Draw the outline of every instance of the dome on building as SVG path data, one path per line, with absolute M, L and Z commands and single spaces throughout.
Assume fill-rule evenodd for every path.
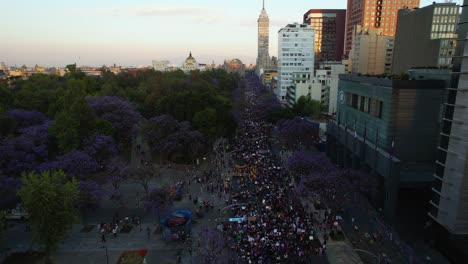
M 186 58 L 185 62 L 188 63 L 192 63 L 196 62 L 196 61 L 194 57 L 192 57 L 192 53 L 190 51 L 189 55 L 190 56 Z
M 190 51 L 189 57 L 187 57 L 184 63 L 183 68 L 184 71 L 189 72 L 187 71 L 197 70 L 199 66 L 195 58 L 193 57 L 191 52 Z

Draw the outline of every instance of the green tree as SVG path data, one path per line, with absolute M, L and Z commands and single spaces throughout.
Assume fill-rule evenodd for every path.
M 86 92 L 86 82 L 83 80 L 70 79 L 67 84 L 67 90 L 64 95 L 60 98 L 58 103 L 61 110 L 55 116 L 55 123 L 50 127 L 49 131 L 51 135 L 56 137 L 59 149 L 63 152 L 68 152 L 74 149 L 81 147 L 84 140 L 92 135 L 98 130 L 106 134 L 112 131 L 110 124 L 103 121 L 98 121 L 93 109 L 88 103 L 85 98 Z
M 216 109 L 211 108 L 207 108 L 203 110 L 196 113 L 195 114 L 192 122 L 194 127 L 209 137 L 210 140 L 214 140 L 218 133 L 216 125 L 217 125 L 217 113 Z
M 314 100 L 313 100 L 308 96 L 301 96 L 294 105 L 293 104 L 292 110 L 296 115 L 301 116 L 308 116 L 317 119 L 319 118 L 322 111 L 323 111 L 323 107 L 320 101 Z
M 32 229 L 32 241 L 42 246 L 47 255 L 56 250 L 59 242 L 63 239 L 72 226 L 73 223 L 77 216 L 77 204 L 79 193 L 76 179 L 68 180 L 63 171 L 47 171 L 40 174 L 33 172 L 22 175 L 22 182 L 25 184 L 17 191 L 23 205 L 29 214 L 29 219 Z

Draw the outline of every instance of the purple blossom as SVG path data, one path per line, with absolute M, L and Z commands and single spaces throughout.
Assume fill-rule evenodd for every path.
M 141 118 L 140 114 L 136 109 L 130 102 L 115 96 L 104 96 L 100 97 L 88 97 L 86 98 L 88 102 L 93 108 L 95 111 L 97 116 L 106 120 L 109 121 L 116 132 L 116 137 L 120 143 L 129 144 L 131 138 L 132 130 L 133 126 L 138 123 Z
M 109 163 L 107 173 L 108 173 L 107 180 L 113 187 L 114 189 L 114 194 L 118 193 L 118 191 L 123 180 L 127 178 L 130 172 L 130 167 L 123 161 L 118 158 L 113 158 Z
M 47 117 L 42 113 L 37 111 L 32 111 L 21 109 L 12 109 L 7 112 L 9 116 L 15 119 L 17 128 L 21 129 L 26 127 L 38 125 L 42 124 L 47 121 Z
M 81 178 L 96 173 L 102 169 L 102 166 L 92 157 L 83 151 L 75 150 L 57 158 L 57 160 L 43 163 L 40 167 L 40 171 L 52 170 L 56 170 L 60 169 L 66 172 L 68 176 L 77 176 Z
M 116 156 L 118 154 L 117 147 L 114 140 L 111 136 L 99 134 L 96 134 L 93 139 L 85 142 L 85 147 L 84 151 L 89 155 L 101 163 L 111 158 Z
M 79 207 L 82 209 L 91 209 L 93 210 L 99 207 L 101 203 L 104 196 L 104 192 L 100 188 L 99 184 L 94 181 L 79 181 L 78 183 L 78 187 L 80 192 L 79 199 Z
M 290 148 L 294 149 L 309 148 L 318 143 L 319 141 L 319 127 L 317 123 L 311 122 L 303 118 L 299 117 L 294 117 L 296 118 L 285 120 L 279 121 L 274 131 L 275 136 L 284 144 Z
M 227 245 L 227 241 L 221 232 L 214 228 L 205 227 L 198 233 L 198 240 L 199 252 L 196 258 L 196 263 L 228 263 L 225 249 Z
M 163 214 L 171 210 L 172 206 L 172 201 L 170 197 L 170 195 L 167 189 L 159 188 L 155 188 L 157 189 L 152 189 L 149 193 L 148 197 L 145 199 L 145 203 L 144 204 L 145 208 L 151 212 L 154 218 L 158 217 L 159 219 L 162 213 Z
M 0 169 L 5 173 L 12 175 L 18 175 L 22 172 L 29 172 L 37 169 L 40 164 L 48 159 L 48 148 L 49 142 L 48 133 L 48 129 L 52 122 L 48 121 L 39 125 L 30 126 L 26 128 L 20 129 L 20 135 L 15 138 L 0 140 Z

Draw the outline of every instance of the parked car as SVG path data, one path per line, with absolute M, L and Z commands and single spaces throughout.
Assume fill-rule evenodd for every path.
M 27 211 L 22 206 L 18 204 L 15 209 L 10 209 L 5 211 L 5 219 L 14 220 L 21 220 L 28 219 L 29 217 L 29 215 Z

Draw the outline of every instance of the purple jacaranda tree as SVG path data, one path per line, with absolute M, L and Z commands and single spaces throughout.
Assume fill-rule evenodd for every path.
M 154 219 L 159 223 L 160 221 L 161 215 L 171 210 L 173 204 L 168 190 L 163 188 L 155 188 L 150 191 L 148 196 L 144 198 L 144 205 L 147 210 L 150 211 Z
M 19 201 L 20 201 L 18 195 L 17 197 L 17 193 L 18 189 L 22 186 L 21 178 L 5 177 L 1 177 L 0 180 L 0 209 L 7 209 L 14 208 Z
M 146 163 L 141 164 L 137 167 L 133 169 L 132 173 L 132 177 L 135 183 L 140 184 L 143 188 L 145 197 L 149 196 L 149 189 L 150 181 L 154 179 L 159 174 L 159 170 L 153 164 L 149 162 L 144 162 Z
M 114 130 L 117 141 L 121 144 L 126 145 L 130 144 L 130 140 L 132 135 L 132 130 L 133 126 L 139 122 L 141 118 L 141 116 L 134 106 L 130 102 L 123 99 L 119 97 L 113 96 L 104 96 L 100 97 L 87 97 L 86 99 L 95 111 L 96 115 L 101 118 L 110 122 Z
M 272 94 L 268 94 L 270 95 L 265 95 L 257 101 L 256 105 L 255 106 L 255 110 L 257 114 L 260 118 L 265 118 L 268 116 L 268 112 L 274 109 L 281 109 L 281 105 L 276 96 Z
M 179 123 L 177 132 L 173 135 L 178 145 L 179 152 L 183 154 L 186 158 L 190 158 L 194 161 L 195 156 L 201 153 L 205 143 L 205 139 L 204 135 L 200 132 L 196 130 L 192 130 L 191 124 L 186 121 Z
M 94 181 L 79 181 L 78 184 L 79 191 L 78 206 L 80 210 L 82 218 L 83 225 L 87 224 L 86 218 L 87 219 L 86 215 L 89 210 L 93 211 L 101 206 L 101 203 L 104 196 L 104 193 L 98 183 Z
M 178 153 L 182 154 L 186 157 L 192 157 L 192 156 L 200 153 L 204 146 L 205 142 L 205 136 L 200 132 L 196 130 L 193 130 L 191 124 L 187 121 L 179 122 L 170 115 L 161 115 L 152 118 L 145 124 L 143 129 L 145 136 L 148 140 L 151 149 L 153 154 L 159 154 L 161 158 L 169 159 L 174 154 Z
M 19 129 L 42 124 L 47 121 L 47 117 L 42 113 L 37 111 L 32 111 L 21 109 L 12 109 L 7 112 L 7 115 L 15 119 L 16 124 L 16 128 Z
M 51 121 L 47 121 L 42 124 L 26 127 L 19 130 L 19 135 L 15 138 L 8 138 L 0 141 L 0 171 L 8 175 L 19 175 L 23 172 L 29 172 L 34 170 L 38 170 L 39 165 L 48 159 L 48 148 L 49 142 L 48 133 L 48 129 L 52 122 Z
M 79 208 L 83 210 L 94 210 L 100 207 L 101 205 L 102 200 L 104 196 L 104 193 L 100 186 L 97 182 L 93 181 L 80 181 L 78 182 L 78 186 L 80 193 L 78 204 Z
M 152 118 L 145 124 L 143 128 L 143 132 L 148 141 L 152 154 L 158 154 L 162 160 L 162 158 L 168 158 L 177 148 L 177 140 L 174 135 L 178 130 L 178 121 L 169 115 L 160 115 Z
M 326 172 L 334 173 L 337 169 L 336 165 L 333 164 L 323 153 L 317 152 L 296 151 L 291 154 L 288 159 L 288 169 L 296 175 L 306 175 L 313 172 L 323 172 L 328 173 Z
M 128 176 L 130 173 L 130 168 L 128 164 L 122 160 L 116 157 L 112 159 L 109 163 L 107 167 L 107 182 L 109 182 L 112 186 L 113 188 L 110 199 L 118 200 L 121 196 L 120 189 L 121 184 L 124 180 L 128 178 Z
M 95 134 L 93 138 L 85 142 L 85 146 L 84 151 L 89 155 L 95 159 L 100 163 L 103 164 L 108 160 L 118 155 L 118 152 L 116 144 L 112 136 L 105 135 L 101 134 Z
M 198 250 L 198 252 L 194 260 L 195 264 L 196 263 L 223 264 L 228 263 L 227 250 L 227 242 L 224 235 L 219 231 L 217 229 L 208 227 L 203 227 L 198 234 L 196 243 L 195 245 Z
M 89 178 L 103 169 L 103 166 L 97 162 L 94 158 L 87 154 L 85 151 L 75 150 L 59 157 L 53 161 L 46 162 L 40 165 L 40 171 L 57 170 L 63 170 L 68 176 L 72 176 L 77 177 L 81 179 Z
M 185 147 L 186 145 L 186 152 L 188 152 L 189 157 L 193 160 L 199 155 L 201 154 L 205 146 L 205 136 L 201 132 L 197 130 L 193 130 L 188 133 L 186 138 L 182 139 L 184 140 L 183 143 Z
M 312 147 L 319 142 L 319 126 L 317 123 L 311 122 L 301 117 L 295 117 L 292 119 L 283 120 L 279 121 L 274 131 L 274 135 L 280 142 L 286 146 L 291 149 L 307 149 Z

